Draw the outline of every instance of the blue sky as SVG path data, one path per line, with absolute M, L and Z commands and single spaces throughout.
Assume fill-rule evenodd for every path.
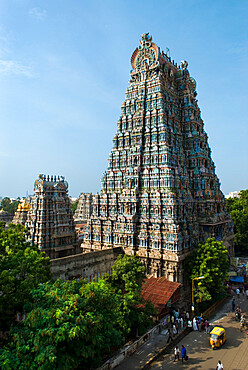
M 129 81 L 130 58 L 139 41 L 140 35 L 145 32 L 152 34 L 154 42 L 163 50 L 169 47 L 171 56 L 178 64 L 182 60 L 188 60 L 190 73 L 197 81 L 198 100 L 216 167 L 216 171 L 225 194 L 231 191 L 248 188 L 248 131 L 247 127 L 248 105 L 248 28 L 247 24 L 248 2 L 232 0 L 193 0 L 133 1 L 107 0 L 103 1 L 65 0 L 1 0 L 0 5 L 0 131 L 1 135 L 0 156 L 0 196 L 15 197 L 33 193 L 33 184 L 39 173 L 64 175 L 69 183 L 69 194 L 76 197 L 82 192 L 96 192 L 100 190 L 100 180 L 107 167 L 107 161 L 125 93 Z

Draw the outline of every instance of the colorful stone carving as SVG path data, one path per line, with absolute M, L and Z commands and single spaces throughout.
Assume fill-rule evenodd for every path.
M 122 114 L 117 123 L 117 132 L 113 140 L 113 148 L 109 156 L 109 166 L 102 178 L 102 189 L 100 195 L 91 196 L 87 217 L 78 215 L 85 223 L 82 246 L 85 251 L 119 246 L 123 246 L 126 253 L 139 255 L 146 265 L 148 274 L 159 276 L 166 276 L 169 280 L 183 282 L 183 260 L 191 251 L 192 247 L 212 236 L 224 241 L 232 254 L 233 250 L 233 232 L 231 219 L 227 211 L 224 197 L 220 189 L 220 183 L 215 173 L 215 168 L 197 101 L 196 83 L 189 73 L 186 60 L 179 66 L 155 44 L 149 34 L 143 34 L 139 45 L 131 57 L 131 77 L 126 93 L 126 98 L 121 108 Z
M 12 223 L 15 224 L 20 224 L 25 225 L 27 218 L 28 211 L 29 211 L 31 207 L 30 203 L 26 200 L 21 200 L 15 213 Z
M 73 217 L 68 194 L 68 184 L 63 176 L 47 176 L 40 174 L 34 185 L 35 194 L 32 198 L 31 207 L 27 216 L 26 226 L 30 229 L 31 237 L 31 243 L 36 244 L 39 248 L 43 250 L 52 258 L 57 258 L 78 253 L 78 246 Z

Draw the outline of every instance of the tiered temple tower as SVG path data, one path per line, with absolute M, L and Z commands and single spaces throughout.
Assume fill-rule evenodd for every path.
M 74 215 L 74 218 L 75 222 L 81 222 L 84 220 L 85 220 L 89 219 L 92 213 L 92 193 L 81 193 L 79 197 L 78 205 Z
M 68 195 L 68 184 L 62 176 L 51 176 L 39 175 L 39 177 L 35 182 L 34 186 L 35 194 L 32 199 L 31 208 L 28 214 L 26 225 L 30 229 L 31 235 L 31 242 L 37 245 L 40 249 L 45 251 L 50 258 L 57 258 L 78 253 L 77 246 L 77 239 L 74 224 L 72 212 Z
M 18 207 L 15 213 L 14 217 L 12 221 L 13 224 L 20 224 L 25 225 L 25 224 L 27 220 L 27 215 L 31 207 L 30 203 L 25 200 L 22 200 L 18 206 Z
M 92 213 L 84 227 L 82 248 L 86 251 L 122 246 L 126 253 L 139 255 L 146 265 L 148 274 L 156 276 L 166 276 L 169 280 L 183 282 L 184 259 L 199 242 L 213 236 L 227 245 L 231 254 L 233 253 L 233 234 L 231 218 L 227 212 L 224 196 L 220 190 L 220 184 L 215 172 L 215 166 L 211 157 L 211 152 L 203 126 L 203 122 L 196 98 L 196 82 L 190 75 L 185 61 L 179 66 L 153 42 L 150 34 L 143 34 L 139 46 L 134 52 L 131 58 L 131 77 L 126 93 L 126 98 L 121 108 L 122 113 L 117 125 L 117 132 L 113 140 L 113 148 L 109 156 L 109 166 L 103 177 L 101 194 L 92 196 Z

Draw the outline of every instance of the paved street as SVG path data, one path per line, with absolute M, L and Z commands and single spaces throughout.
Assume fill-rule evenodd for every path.
M 234 315 L 231 311 L 231 300 L 229 300 L 221 309 L 219 313 L 211 320 L 211 324 L 223 326 L 226 330 L 227 340 L 225 344 L 219 349 L 214 350 L 209 347 L 209 336 L 203 332 L 191 332 L 178 344 L 180 348 L 182 343 L 186 347 L 189 358 L 188 362 L 183 364 L 181 362 L 173 362 L 174 358 L 172 350 L 170 354 L 166 354 L 150 365 L 150 368 L 155 369 L 176 369 L 180 368 L 195 369 L 202 369 L 206 370 L 211 369 L 216 369 L 216 367 L 218 360 L 222 361 L 225 370 L 248 370 L 248 337 L 245 331 L 240 333 L 240 326 L 239 322 L 235 321 Z M 240 305 L 242 312 L 248 313 L 248 299 L 242 295 L 239 299 L 236 299 L 236 304 Z

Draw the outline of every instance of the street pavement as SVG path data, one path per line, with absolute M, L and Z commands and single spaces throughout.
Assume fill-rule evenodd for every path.
M 235 319 L 235 315 L 231 310 L 231 306 L 232 296 L 218 310 L 214 317 L 210 317 L 210 325 L 222 325 L 226 330 L 227 341 L 221 348 L 213 350 L 209 344 L 209 336 L 203 332 L 192 331 L 176 344 L 181 348 L 182 343 L 186 348 L 189 357 L 188 361 L 182 364 L 181 361 L 174 362 L 174 346 L 170 347 L 166 354 L 161 356 L 148 367 L 154 369 L 177 369 L 204 370 L 215 369 L 219 360 L 222 361 L 225 370 L 248 370 L 248 336 L 245 331 L 243 332 L 240 331 L 240 324 Z M 131 370 L 142 369 L 146 362 L 162 349 L 166 345 L 167 339 L 166 332 L 162 333 L 146 343 L 136 352 L 131 356 L 125 359 L 117 368 L 119 370 Z M 242 312 L 248 313 L 248 299 L 241 295 L 238 299 L 236 296 L 236 305 L 240 305 Z
M 210 320 L 211 325 L 219 326 L 217 325 L 223 326 L 226 330 L 227 341 L 222 347 L 214 350 L 209 346 L 209 336 L 203 332 L 192 331 L 178 343 L 179 349 L 183 343 L 186 348 L 189 359 L 188 361 L 182 364 L 181 360 L 174 362 L 173 348 L 169 353 L 162 356 L 151 364 L 149 368 L 154 369 L 176 369 L 181 368 L 193 370 L 198 370 L 202 369 L 206 370 L 215 369 L 219 360 L 222 361 L 225 370 L 248 370 L 248 336 L 245 331 L 241 332 L 240 329 L 240 323 L 235 320 L 235 316 L 233 312 L 231 312 L 231 297 L 220 309 L 216 315 Z M 238 299 L 236 297 L 236 305 L 240 306 L 243 312 L 248 313 L 248 299 L 244 296 L 241 295 Z

